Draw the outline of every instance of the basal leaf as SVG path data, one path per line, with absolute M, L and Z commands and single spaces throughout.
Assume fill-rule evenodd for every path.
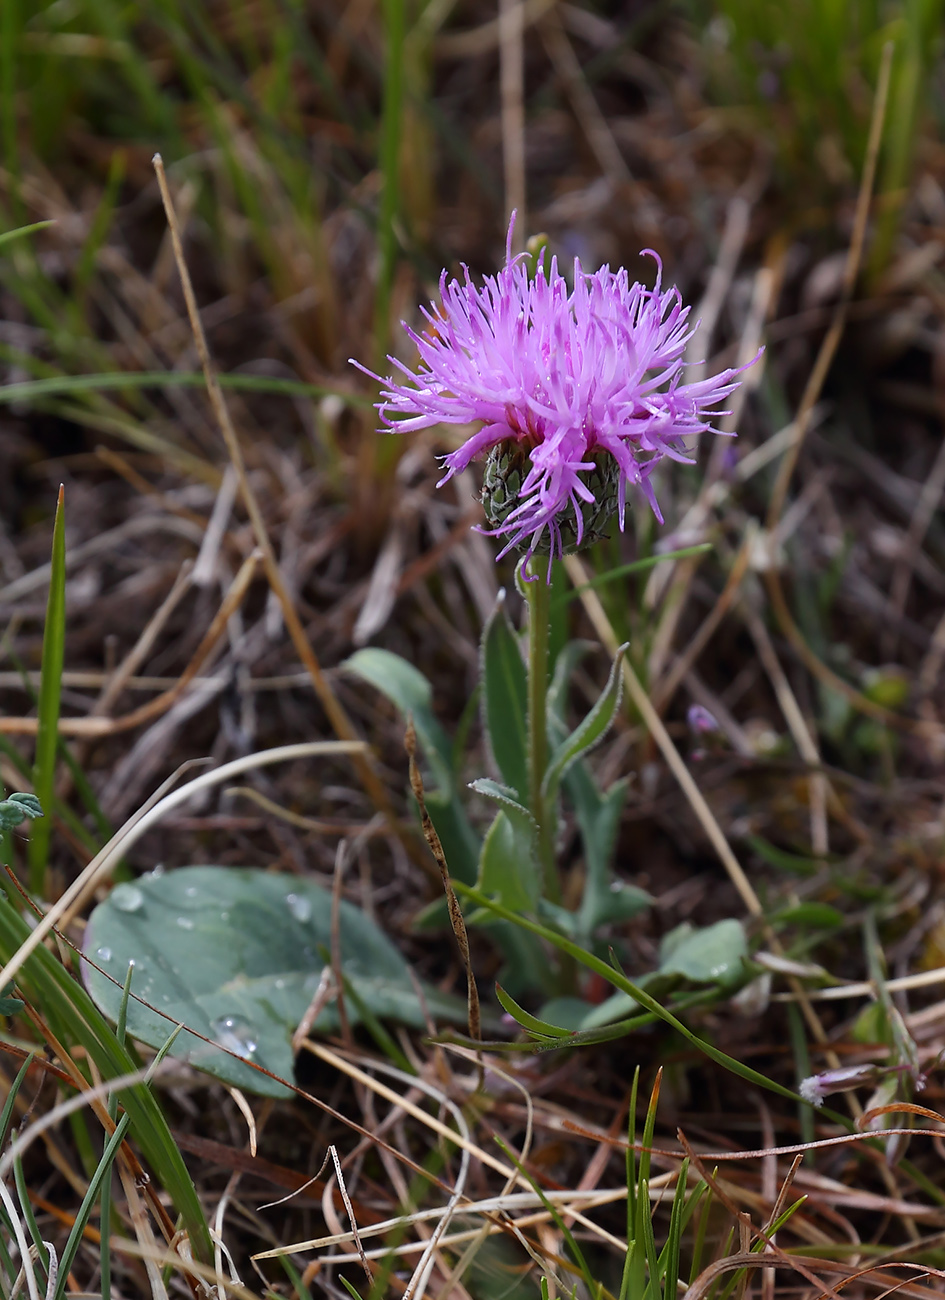
M 396 654 L 376 647 L 365 647 L 349 657 L 341 667 L 359 677 L 386 696 L 405 717 L 412 715 L 418 738 L 437 786 L 442 790 L 452 789 L 455 783 L 450 742 L 432 710 L 432 689 L 428 680 L 416 667 Z
M 748 952 L 747 939 L 741 922 L 733 918 L 727 918 L 705 928 L 696 929 L 685 923 L 664 938 L 659 969 L 661 973 L 680 975 L 697 982 L 726 983 L 737 975 Z
M 285 1087 L 214 1047 L 213 1042 L 287 1080 L 294 1079 L 291 1036 L 308 1007 L 324 971 L 331 940 L 331 898 L 327 890 L 294 876 L 257 870 L 194 866 L 120 885 L 93 912 L 86 930 L 83 976 L 93 998 L 112 1019 L 117 1018 L 128 963 L 135 963 L 127 1017 L 127 1034 L 157 1048 L 163 1044 L 176 1023 L 186 1026 L 171 1050 L 202 1069 L 240 1087 L 275 1097 L 287 1095 Z M 404 958 L 384 933 L 361 910 L 342 900 L 340 916 L 341 966 L 356 993 L 375 1016 L 425 1027 L 424 1013 Z M 423 998 L 432 1015 L 464 1022 L 467 1004 L 427 988 Z M 338 1028 L 337 1008 L 331 1003 L 319 1014 L 314 1027 L 324 1032 Z M 114 978 L 114 983 L 90 964 L 90 960 Z M 355 1008 L 348 1007 L 349 1019 L 357 1020 Z M 211 1041 L 207 1044 L 188 1029 Z
M 383 693 L 406 718 L 411 715 L 427 763 L 433 778 L 433 788 L 426 790 L 427 809 L 442 844 L 451 875 L 467 884 L 475 881 L 481 844 L 479 836 L 469 821 L 457 788 L 453 747 L 432 711 L 432 690 L 429 682 L 414 666 L 395 654 L 375 647 L 367 647 L 353 654 L 342 666 Z

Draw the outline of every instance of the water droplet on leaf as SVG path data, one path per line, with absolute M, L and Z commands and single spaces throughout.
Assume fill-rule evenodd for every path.
M 96 953 L 97 957 L 103 962 L 108 963 L 112 958 L 112 950 L 109 948 L 104 946 L 97 948 Z
M 227 1050 L 245 1059 L 250 1057 L 258 1050 L 255 1031 L 248 1021 L 238 1016 L 225 1016 L 212 1021 L 212 1028 L 217 1042 Z
M 119 910 L 128 913 L 132 913 L 141 909 L 144 903 L 144 896 L 141 890 L 132 884 L 122 883 L 113 888 L 110 898 L 111 903 Z
M 176 918 L 176 922 L 179 927 L 185 930 L 193 930 L 195 924 L 192 918 L 181 915 Z
M 309 898 L 292 893 L 289 893 L 286 897 L 286 901 L 292 914 L 296 920 L 303 924 L 307 923 L 311 919 L 312 913 L 312 905 Z

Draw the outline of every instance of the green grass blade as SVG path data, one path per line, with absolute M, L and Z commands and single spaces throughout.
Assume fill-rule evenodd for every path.
M 58 745 L 58 732 L 65 635 L 65 574 L 64 489 L 60 487 L 53 532 L 50 584 L 43 640 L 41 680 L 38 707 L 38 730 L 33 775 L 34 791 L 48 814 L 32 828 L 28 848 L 30 889 L 38 896 L 43 896 L 53 819 L 51 815 Z
M 642 559 L 613 568 L 566 592 L 559 596 L 553 597 L 551 604 L 552 611 L 569 603 L 588 590 L 603 587 L 628 575 L 645 572 L 663 562 L 679 560 L 706 553 L 714 549 L 712 543 L 702 543 L 670 552 L 655 554 Z
M 382 183 L 378 217 L 377 240 L 379 263 L 375 310 L 375 358 L 379 373 L 383 369 L 388 348 L 390 297 L 397 257 L 397 236 L 396 227 L 400 210 L 400 159 L 403 122 L 404 63 L 404 46 L 406 31 L 405 0 L 383 0 L 382 8 L 386 41 L 379 161 Z
M 17 977 L 24 996 L 43 1009 L 44 1017 L 58 1037 L 67 1043 L 80 1043 L 105 1080 L 137 1071 L 141 1065 L 120 1042 L 81 984 L 72 978 L 51 952 L 41 945 L 31 953 Z M 187 1231 L 196 1258 L 207 1264 L 212 1263 L 213 1251 L 206 1218 L 179 1149 L 172 1136 L 161 1107 L 146 1083 L 124 1089 L 119 1100 L 132 1119 L 132 1135 L 159 1182 L 168 1194 Z M 0 897 L 0 962 L 7 963 L 30 935 L 29 925 L 7 899 Z
M 205 377 L 199 372 L 129 371 L 79 375 L 55 374 L 32 380 L 21 381 L 0 388 L 0 406 L 44 397 L 119 390 L 156 389 L 181 387 L 204 388 Z M 218 380 L 222 387 L 243 392 L 253 392 L 290 397 L 307 397 L 338 396 L 351 405 L 369 407 L 373 404 L 366 395 L 355 394 L 340 386 L 317 385 L 303 381 L 267 376 L 232 374 L 220 374 Z
M 16 1076 L 0 1113 L 0 1151 L 5 1144 L 12 1122 L 15 1100 L 31 1066 L 34 1057 L 30 1054 L 24 1062 Z
M 49 1255 L 33 1211 L 21 1158 L 17 1157 L 14 1161 L 14 1179 L 18 1198 L 23 1219 L 30 1237 L 36 1249 L 39 1264 L 48 1278 L 49 1272 Z
M 65 1295 L 67 1279 L 82 1239 L 82 1235 L 90 1217 L 99 1192 L 108 1176 L 130 1123 L 130 1117 L 127 1113 L 122 1116 L 106 1146 L 78 1211 L 60 1260 L 59 1284 L 55 1294 L 57 1300 Z M 103 1259 L 107 1252 L 107 1239 L 103 1231 Z
M 17 94 L 15 53 L 20 19 L 20 7 L 16 0 L 6 0 L 0 8 L 0 110 L 4 166 L 13 181 L 11 188 L 15 208 L 20 206 L 17 180 L 19 169 L 19 161 L 16 94 Z
M 8 243 L 37 231 L 51 226 L 56 223 L 52 220 L 44 220 L 4 232 L 0 236 L 0 249 Z
M 677 1292 L 682 1233 L 684 1225 L 684 1212 L 686 1204 L 686 1189 L 688 1170 L 688 1160 L 684 1160 L 680 1169 L 672 1205 L 670 1223 L 666 1242 L 660 1256 L 660 1265 L 663 1281 L 663 1293 L 668 1298 L 675 1297 Z

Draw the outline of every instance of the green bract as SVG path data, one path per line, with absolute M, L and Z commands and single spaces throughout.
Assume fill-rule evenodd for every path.
M 573 502 L 557 518 L 563 555 L 583 550 L 607 536 L 605 529 L 618 512 L 620 472 L 617 462 L 609 456 L 594 457 L 594 469 L 580 472 L 580 478 L 594 495 L 594 500 L 580 504 L 582 522 L 580 542 L 578 538 L 577 509 Z M 504 525 L 520 501 L 521 486 L 532 467 L 526 449 L 519 443 L 502 443 L 492 448 L 485 462 L 481 498 L 488 525 L 494 529 Z M 535 553 L 549 555 L 552 549 L 551 534 L 543 534 L 534 548 Z

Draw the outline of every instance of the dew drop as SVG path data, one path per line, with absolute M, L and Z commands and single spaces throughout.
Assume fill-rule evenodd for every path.
M 280 990 L 285 988 L 286 984 L 286 979 L 280 977 L 275 980 L 275 987 Z
M 286 897 L 286 901 L 293 916 L 296 920 L 303 924 L 307 923 L 311 919 L 312 913 L 312 905 L 309 898 L 292 893 L 289 893 Z
M 144 903 L 144 896 L 141 890 L 132 884 L 122 883 L 113 888 L 110 898 L 114 907 L 123 912 L 132 913 L 139 911 Z
M 193 885 L 186 887 L 184 891 L 185 896 L 189 898 L 193 898 L 197 896 L 198 892 L 198 888 Z
M 212 1028 L 217 1042 L 227 1050 L 245 1059 L 250 1058 L 257 1050 L 255 1031 L 248 1021 L 238 1016 L 225 1016 L 212 1021 Z
M 185 930 L 193 930 L 195 924 L 192 918 L 181 915 L 176 918 L 176 922 L 179 927 Z
M 111 961 L 113 955 L 112 951 L 109 947 L 104 946 L 97 948 L 96 953 L 97 957 L 104 963 Z

